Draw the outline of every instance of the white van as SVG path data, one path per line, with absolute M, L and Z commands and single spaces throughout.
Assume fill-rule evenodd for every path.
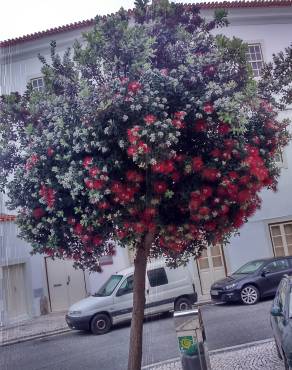
M 89 330 L 95 334 L 103 334 L 109 331 L 114 324 L 131 319 L 132 314 L 133 294 L 133 278 L 134 268 L 130 267 L 121 271 L 110 277 L 97 293 L 74 304 L 70 308 L 66 318 L 68 326 L 73 329 L 84 330 Z M 149 315 L 174 310 L 184 310 L 190 308 L 197 300 L 197 294 L 190 274 L 187 267 L 180 267 L 176 269 L 171 269 L 165 266 L 163 262 L 155 262 L 147 266 L 145 293 L 146 298 L 145 315 Z

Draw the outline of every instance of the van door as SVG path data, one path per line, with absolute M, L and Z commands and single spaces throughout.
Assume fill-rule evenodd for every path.
M 164 267 L 160 267 L 156 268 L 147 270 L 147 276 L 149 284 L 149 292 L 146 296 L 146 308 L 145 313 L 150 314 L 169 311 L 169 310 L 173 309 L 173 303 L 175 297 L 172 296 L 172 292 L 167 289 L 168 281 L 166 270 Z
M 115 323 L 130 319 L 131 319 L 132 315 L 133 299 L 133 275 L 128 275 L 122 282 L 114 298 L 114 308 L 111 314 Z

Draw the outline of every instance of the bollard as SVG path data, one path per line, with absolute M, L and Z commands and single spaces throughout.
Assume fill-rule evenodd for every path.
M 206 370 L 210 369 L 209 362 L 208 353 L 205 346 L 205 333 L 201 316 L 199 307 L 191 310 L 182 311 L 178 311 L 174 312 L 174 317 L 175 325 L 178 341 L 178 346 L 180 351 L 183 370 Z

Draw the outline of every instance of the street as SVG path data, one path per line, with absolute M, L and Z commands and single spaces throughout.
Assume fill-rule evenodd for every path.
M 118 327 L 106 335 L 96 336 L 81 332 L 70 332 L 65 334 L 8 346 L 0 348 L 0 369 L 5 370 L 38 370 L 42 369 L 55 370 L 77 370 L 81 369 L 98 370 L 126 370 L 130 325 L 126 324 Z M 237 304 L 225 304 L 203 308 L 203 316 L 209 349 L 212 350 L 272 337 L 269 321 L 269 311 L 272 301 L 268 300 L 253 306 L 245 306 Z M 172 358 L 179 357 L 173 321 L 171 316 L 165 316 L 148 319 L 144 325 L 144 339 L 143 366 Z

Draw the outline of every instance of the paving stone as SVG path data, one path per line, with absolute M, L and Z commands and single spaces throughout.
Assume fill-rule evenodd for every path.
M 248 347 L 244 346 L 242 348 L 230 349 L 220 352 L 211 353 L 210 358 L 212 370 L 284 370 L 283 362 L 278 358 L 274 341 L 263 342 L 256 344 L 256 343 Z M 181 361 L 178 359 L 171 361 L 166 361 L 152 366 L 148 366 L 143 369 L 147 370 L 182 370 Z

